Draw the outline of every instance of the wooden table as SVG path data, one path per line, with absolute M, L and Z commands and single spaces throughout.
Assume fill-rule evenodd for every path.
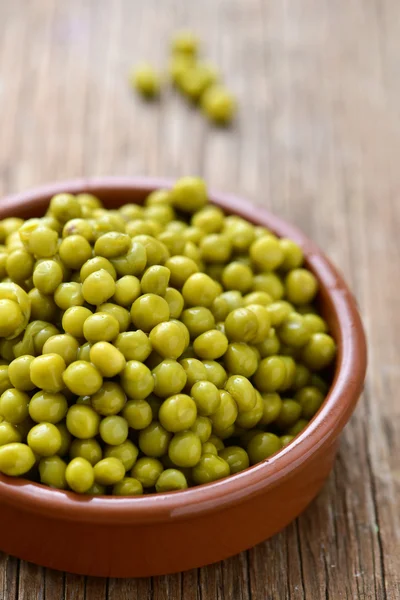
M 202 174 L 215 189 L 236 192 L 295 222 L 319 243 L 344 272 L 360 303 L 369 342 L 369 371 L 365 394 L 344 434 L 335 470 L 320 496 L 302 516 L 275 538 L 220 564 L 171 577 L 122 581 L 80 577 L 44 569 L 0 554 L 0 600 L 126 600 L 130 599 L 273 600 L 394 600 L 400 598 L 399 528 L 400 512 L 400 401 L 400 314 L 398 297 L 400 273 L 400 2 L 396 0 L 111 0 L 1 0 L 0 5 L 0 194 L 16 192 L 44 182 L 86 175 L 163 175 Z M 218 64 L 226 82 L 239 98 L 239 117 L 233 129 L 217 131 L 170 89 L 166 89 L 161 102 L 146 106 L 127 86 L 127 70 L 143 58 L 165 68 L 169 36 L 180 26 L 193 26 L 203 41 L 204 54 Z

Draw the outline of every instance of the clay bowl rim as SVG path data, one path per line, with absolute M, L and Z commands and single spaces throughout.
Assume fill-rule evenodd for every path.
M 229 213 L 237 214 L 257 224 L 267 226 L 280 236 L 290 237 L 302 246 L 308 267 L 316 274 L 320 283 L 322 299 L 337 325 L 336 337 L 338 352 L 333 383 L 323 405 L 307 427 L 286 447 L 268 459 L 237 474 L 216 482 L 182 491 L 131 498 L 99 497 L 81 497 L 71 492 L 55 490 L 27 480 L 0 475 L 0 501 L 12 504 L 32 513 L 48 514 L 52 518 L 85 522 L 116 524 L 145 524 L 164 521 L 181 520 L 214 512 L 245 501 L 251 495 L 262 493 L 280 484 L 296 470 L 301 470 L 307 461 L 333 443 L 350 417 L 362 390 L 366 369 L 367 356 L 365 335 L 355 300 L 339 272 L 314 242 L 296 227 L 265 209 L 236 196 L 210 191 L 210 199 Z M 52 195 L 65 191 L 73 193 L 87 192 L 110 198 L 113 192 L 125 196 L 131 192 L 142 197 L 154 189 L 171 186 L 173 182 L 168 179 L 129 177 L 101 177 L 58 182 L 7 197 L 0 202 L 0 219 L 28 208 L 32 211 L 43 208 Z

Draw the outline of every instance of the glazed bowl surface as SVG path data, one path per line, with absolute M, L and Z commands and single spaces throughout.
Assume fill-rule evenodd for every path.
M 20 478 L 0 477 L 0 550 L 43 566 L 86 575 L 122 577 L 138 577 L 178 572 L 221 560 L 253 546 L 278 532 L 301 513 L 319 492 L 332 468 L 337 450 L 339 435 L 350 417 L 362 390 L 366 368 L 366 345 L 364 332 L 355 301 L 341 275 L 313 242 L 294 226 L 243 199 L 228 195 L 211 193 L 210 200 L 230 214 L 237 214 L 256 224 L 266 226 L 279 236 L 292 238 L 302 246 L 308 268 L 317 276 L 320 286 L 319 305 L 337 343 L 338 350 L 332 386 L 321 408 L 306 428 L 287 446 L 275 455 L 244 471 L 220 481 L 182 491 L 131 498 L 99 497 L 81 497 L 71 492 L 58 491 Z M 172 186 L 172 181 L 137 178 L 108 178 L 61 182 L 0 200 L 0 219 L 12 216 L 27 218 L 43 215 L 52 195 L 61 192 L 90 192 L 99 197 L 109 209 L 129 202 L 142 203 L 148 193 L 157 188 Z

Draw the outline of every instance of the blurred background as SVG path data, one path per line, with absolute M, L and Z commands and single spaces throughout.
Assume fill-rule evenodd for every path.
M 292 221 L 313 237 L 344 273 L 359 301 L 369 341 L 370 365 L 365 395 L 344 435 L 336 468 L 320 497 L 299 520 L 271 541 L 221 564 L 182 575 L 139 581 L 106 581 L 55 573 L 0 555 L 0 599 L 106 599 L 150 598 L 278 600 L 289 599 L 400 599 L 399 526 L 400 471 L 399 456 L 400 313 L 397 306 L 400 257 L 398 234 L 400 223 L 400 2 L 396 0 L 70 0 L 0 0 L 0 197 L 50 181 L 99 175 L 204 176 L 211 188 L 240 195 Z M 146 103 L 129 87 L 128 71 L 143 59 L 166 71 L 170 37 L 180 28 L 190 28 L 200 37 L 203 55 L 216 63 L 238 102 L 237 118 L 229 128 L 217 129 L 167 84 L 159 101 Z

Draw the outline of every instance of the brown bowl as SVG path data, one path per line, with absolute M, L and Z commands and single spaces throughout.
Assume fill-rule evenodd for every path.
M 254 206 L 242 199 L 213 193 L 210 199 L 229 213 L 237 214 L 254 223 L 266 226 L 280 236 L 290 237 L 302 246 L 309 267 L 319 279 L 321 308 L 338 344 L 338 353 L 332 387 L 321 408 L 304 431 L 288 446 L 272 457 L 240 473 L 223 480 L 184 491 L 130 498 L 100 497 L 81 497 L 70 492 L 57 491 L 41 485 L 0 475 L 0 549 L 8 553 L 44 566 L 87 575 L 126 577 L 148 576 L 182 571 L 221 560 L 253 546 L 278 532 L 302 512 L 318 493 L 332 469 L 338 445 L 338 437 L 353 411 L 362 389 L 366 367 L 366 341 L 355 301 L 341 276 L 315 244 L 296 228 L 259 207 Z M 15 216 L 27 218 L 43 214 L 52 196 L 59 192 L 90 192 L 102 199 L 107 207 L 116 207 L 128 202 L 141 203 L 149 192 L 156 188 L 168 186 L 172 182 L 149 179 L 102 178 L 90 180 L 67 181 L 10 197 L 0 202 L 0 218 Z

